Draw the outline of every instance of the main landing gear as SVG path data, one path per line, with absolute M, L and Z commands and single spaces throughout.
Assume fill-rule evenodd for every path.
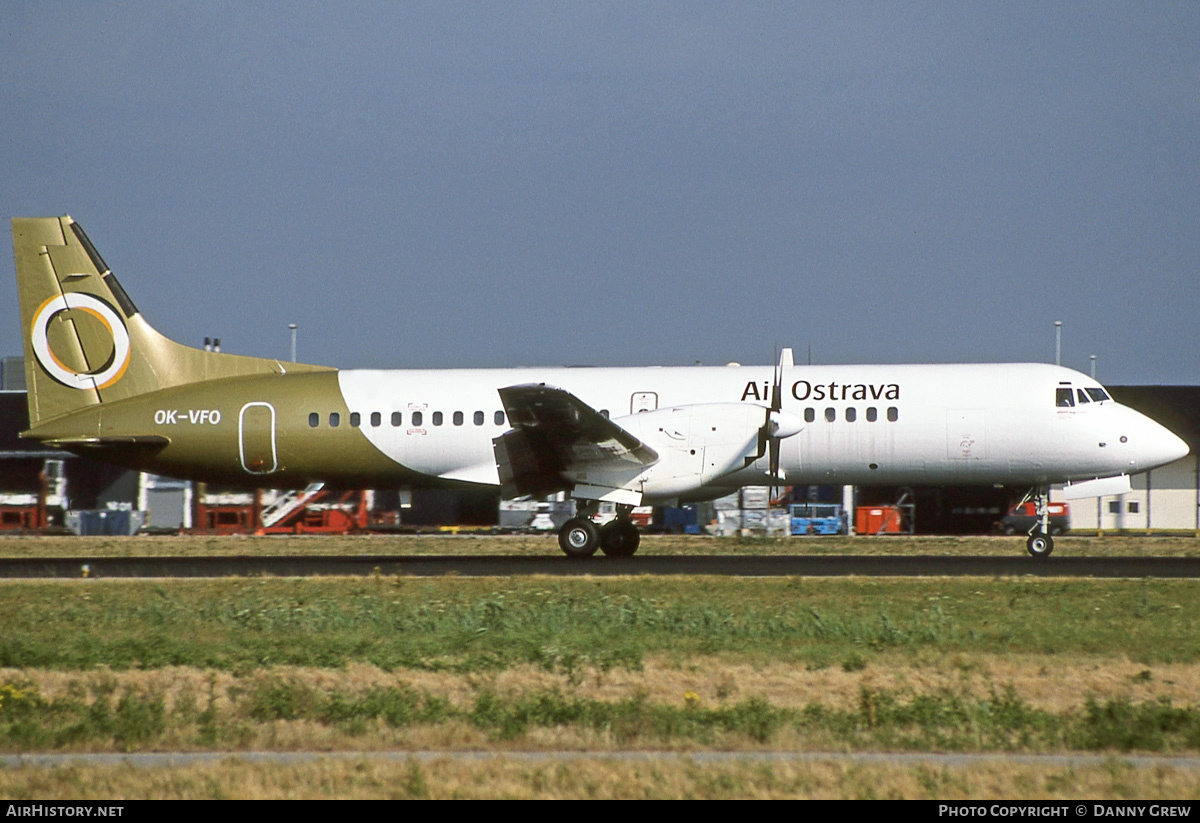
M 597 525 L 592 519 L 599 505 L 594 502 L 584 503 L 580 502 L 578 515 L 567 521 L 560 530 L 558 538 L 561 549 L 568 557 L 579 558 L 592 556 L 598 549 L 610 557 L 629 557 L 635 553 L 640 542 L 640 534 L 630 518 L 631 506 L 618 506 L 617 518 L 602 525 Z
M 1031 498 L 1035 501 L 1037 521 L 1030 530 L 1026 543 L 1028 553 L 1035 558 L 1048 558 L 1053 551 L 1054 544 L 1049 523 L 1048 488 L 1043 486 L 1037 486 L 1026 495 L 1026 500 Z

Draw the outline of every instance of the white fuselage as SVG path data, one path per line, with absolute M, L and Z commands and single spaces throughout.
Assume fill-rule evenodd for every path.
M 976 364 L 964 365 L 784 366 L 781 376 L 781 410 L 804 422 L 799 433 L 780 440 L 780 481 L 789 484 L 1044 484 L 1136 473 L 1178 459 L 1189 451 L 1178 437 L 1145 416 L 1106 397 L 1097 382 L 1078 372 L 1044 364 Z M 643 440 L 663 456 L 657 477 L 652 472 L 639 480 L 646 501 L 713 498 L 739 486 L 771 483 L 765 454 L 749 463 L 725 461 L 717 475 L 701 466 L 710 410 L 739 403 L 755 413 L 770 406 L 773 367 L 587 368 L 415 371 L 340 371 L 337 378 L 347 408 L 362 415 L 361 433 L 390 460 L 432 478 L 499 485 L 492 440 L 506 430 L 497 389 L 512 385 L 542 383 L 564 389 Z M 751 441 L 760 417 L 749 414 L 743 432 Z M 657 412 L 650 420 L 670 422 L 649 427 L 640 425 L 640 415 Z

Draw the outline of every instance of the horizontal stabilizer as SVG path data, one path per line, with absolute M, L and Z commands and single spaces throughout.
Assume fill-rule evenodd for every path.
M 1104 496 L 1125 494 L 1131 491 L 1131 482 L 1129 476 L 1124 474 L 1113 477 L 1102 478 L 1067 484 L 1063 487 L 1062 493 L 1065 500 L 1071 500 Z
M 144 435 L 142 436 L 116 436 L 94 437 L 83 436 L 73 437 L 58 437 L 42 440 L 45 444 L 65 449 L 94 448 L 164 447 L 170 443 L 169 437 L 157 435 Z
M 157 435 L 119 436 L 84 436 L 62 436 L 39 439 L 43 444 L 102 461 L 143 460 L 156 454 L 169 445 L 171 441 L 169 437 Z

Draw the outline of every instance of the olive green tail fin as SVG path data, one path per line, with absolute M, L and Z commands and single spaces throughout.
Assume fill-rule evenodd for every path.
M 246 375 L 325 369 L 265 359 L 232 355 L 184 346 L 161 335 L 147 323 L 77 222 L 68 216 L 59 218 L 12 218 L 12 228 L 23 337 L 31 428 L 42 422 L 90 406 L 195 382 Z

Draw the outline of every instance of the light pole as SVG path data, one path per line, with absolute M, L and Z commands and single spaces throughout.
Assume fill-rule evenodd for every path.
M 1055 326 L 1055 335 L 1056 339 L 1055 346 L 1055 362 L 1056 366 L 1061 366 L 1061 339 L 1062 321 L 1056 320 L 1054 324 Z
M 1097 356 L 1093 354 L 1089 356 L 1090 362 L 1090 374 L 1093 379 L 1097 378 L 1096 377 L 1096 366 Z
M 296 362 L 297 331 L 298 325 L 293 323 L 288 325 L 291 335 L 291 362 Z

